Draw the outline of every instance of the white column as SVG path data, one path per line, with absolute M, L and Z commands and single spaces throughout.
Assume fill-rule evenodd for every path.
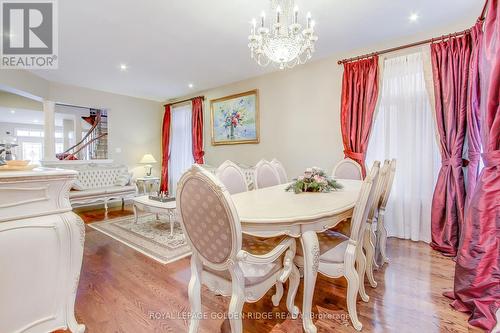
M 70 138 L 70 133 L 73 133 L 74 131 L 74 123 L 72 119 L 63 119 L 63 145 L 65 150 L 68 149 L 71 145 Z
M 46 100 L 43 101 L 44 123 L 44 160 L 47 161 L 56 160 L 55 149 L 55 102 Z
M 82 121 L 80 116 L 78 115 L 76 115 L 74 121 L 74 130 L 75 144 L 79 143 L 82 139 Z

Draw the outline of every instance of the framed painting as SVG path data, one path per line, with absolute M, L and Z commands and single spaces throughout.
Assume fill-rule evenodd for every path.
M 254 144 L 259 143 L 259 102 L 258 89 L 217 99 L 211 100 L 210 104 L 211 114 L 211 131 L 212 145 L 245 144 Z

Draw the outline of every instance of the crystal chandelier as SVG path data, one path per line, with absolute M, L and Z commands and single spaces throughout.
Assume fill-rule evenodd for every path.
M 298 64 L 302 64 L 311 58 L 314 49 L 314 45 L 318 38 L 314 33 L 314 27 L 315 23 L 312 19 L 310 13 L 307 13 L 305 29 L 299 22 L 299 14 L 298 7 L 294 5 L 294 0 L 271 0 L 271 12 L 275 14 L 274 18 L 270 19 L 269 27 L 266 27 L 266 19 L 265 12 L 261 13 L 259 28 L 255 17 L 252 21 L 251 26 L 251 32 L 248 45 L 251 51 L 251 57 L 255 59 L 260 66 L 267 66 L 272 62 L 279 65 L 279 69 L 291 68 Z

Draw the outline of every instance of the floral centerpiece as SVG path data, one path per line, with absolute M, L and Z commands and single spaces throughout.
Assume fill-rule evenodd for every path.
M 294 180 L 294 182 L 287 187 L 285 191 L 289 191 L 293 190 L 296 194 L 304 192 L 328 192 L 339 189 L 343 188 L 343 186 L 335 180 L 327 175 L 322 169 L 316 167 L 305 169 L 304 175 L 300 176 Z

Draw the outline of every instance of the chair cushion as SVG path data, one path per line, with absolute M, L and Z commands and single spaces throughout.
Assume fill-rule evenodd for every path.
M 124 186 L 116 186 L 106 187 L 104 188 L 105 192 L 110 194 L 114 193 L 127 192 L 135 192 L 136 187 L 134 186 L 136 185 L 128 185 Z
M 243 234 L 242 241 L 242 249 L 246 251 L 255 255 L 262 255 L 271 252 L 281 241 L 285 239 L 285 236 L 276 237 L 270 238 L 265 238 L 250 236 L 252 235 Z
M 243 272 L 245 279 L 245 286 L 251 286 L 257 284 L 265 280 L 282 268 L 283 257 L 281 256 L 270 264 L 262 265 L 264 264 L 257 264 L 239 263 L 240 267 Z M 284 237 L 266 238 L 259 238 L 243 234 L 242 249 L 250 253 L 257 255 L 262 255 L 271 251 L 284 239 Z M 219 271 L 213 270 L 205 266 L 204 270 L 214 275 L 216 275 L 226 280 L 231 281 L 231 276 L 229 271 Z
M 90 189 L 82 190 L 78 191 L 78 190 L 69 192 L 69 197 L 70 199 L 77 198 L 93 196 L 99 195 L 103 195 L 107 192 L 105 192 L 105 188 L 97 188 L 95 189 Z
M 116 194 L 124 192 L 133 193 L 135 192 L 135 185 L 129 185 L 127 186 L 117 186 L 98 188 L 93 189 L 89 189 L 78 191 L 79 190 L 69 192 L 69 197 L 70 199 L 96 196 L 108 194 Z
M 329 230 L 331 230 L 340 233 L 346 236 L 350 236 L 351 219 L 349 218 L 345 220 L 340 222 L 339 224 Z
M 318 234 L 318 238 L 320 247 L 320 261 L 328 262 L 333 263 L 341 263 L 344 261 L 344 257 L 347 246 L 348 245 L 349 237 L 334 231 L 328 230 Z M 302 246 L 298 245 L 296 257 L 303 257 Z

